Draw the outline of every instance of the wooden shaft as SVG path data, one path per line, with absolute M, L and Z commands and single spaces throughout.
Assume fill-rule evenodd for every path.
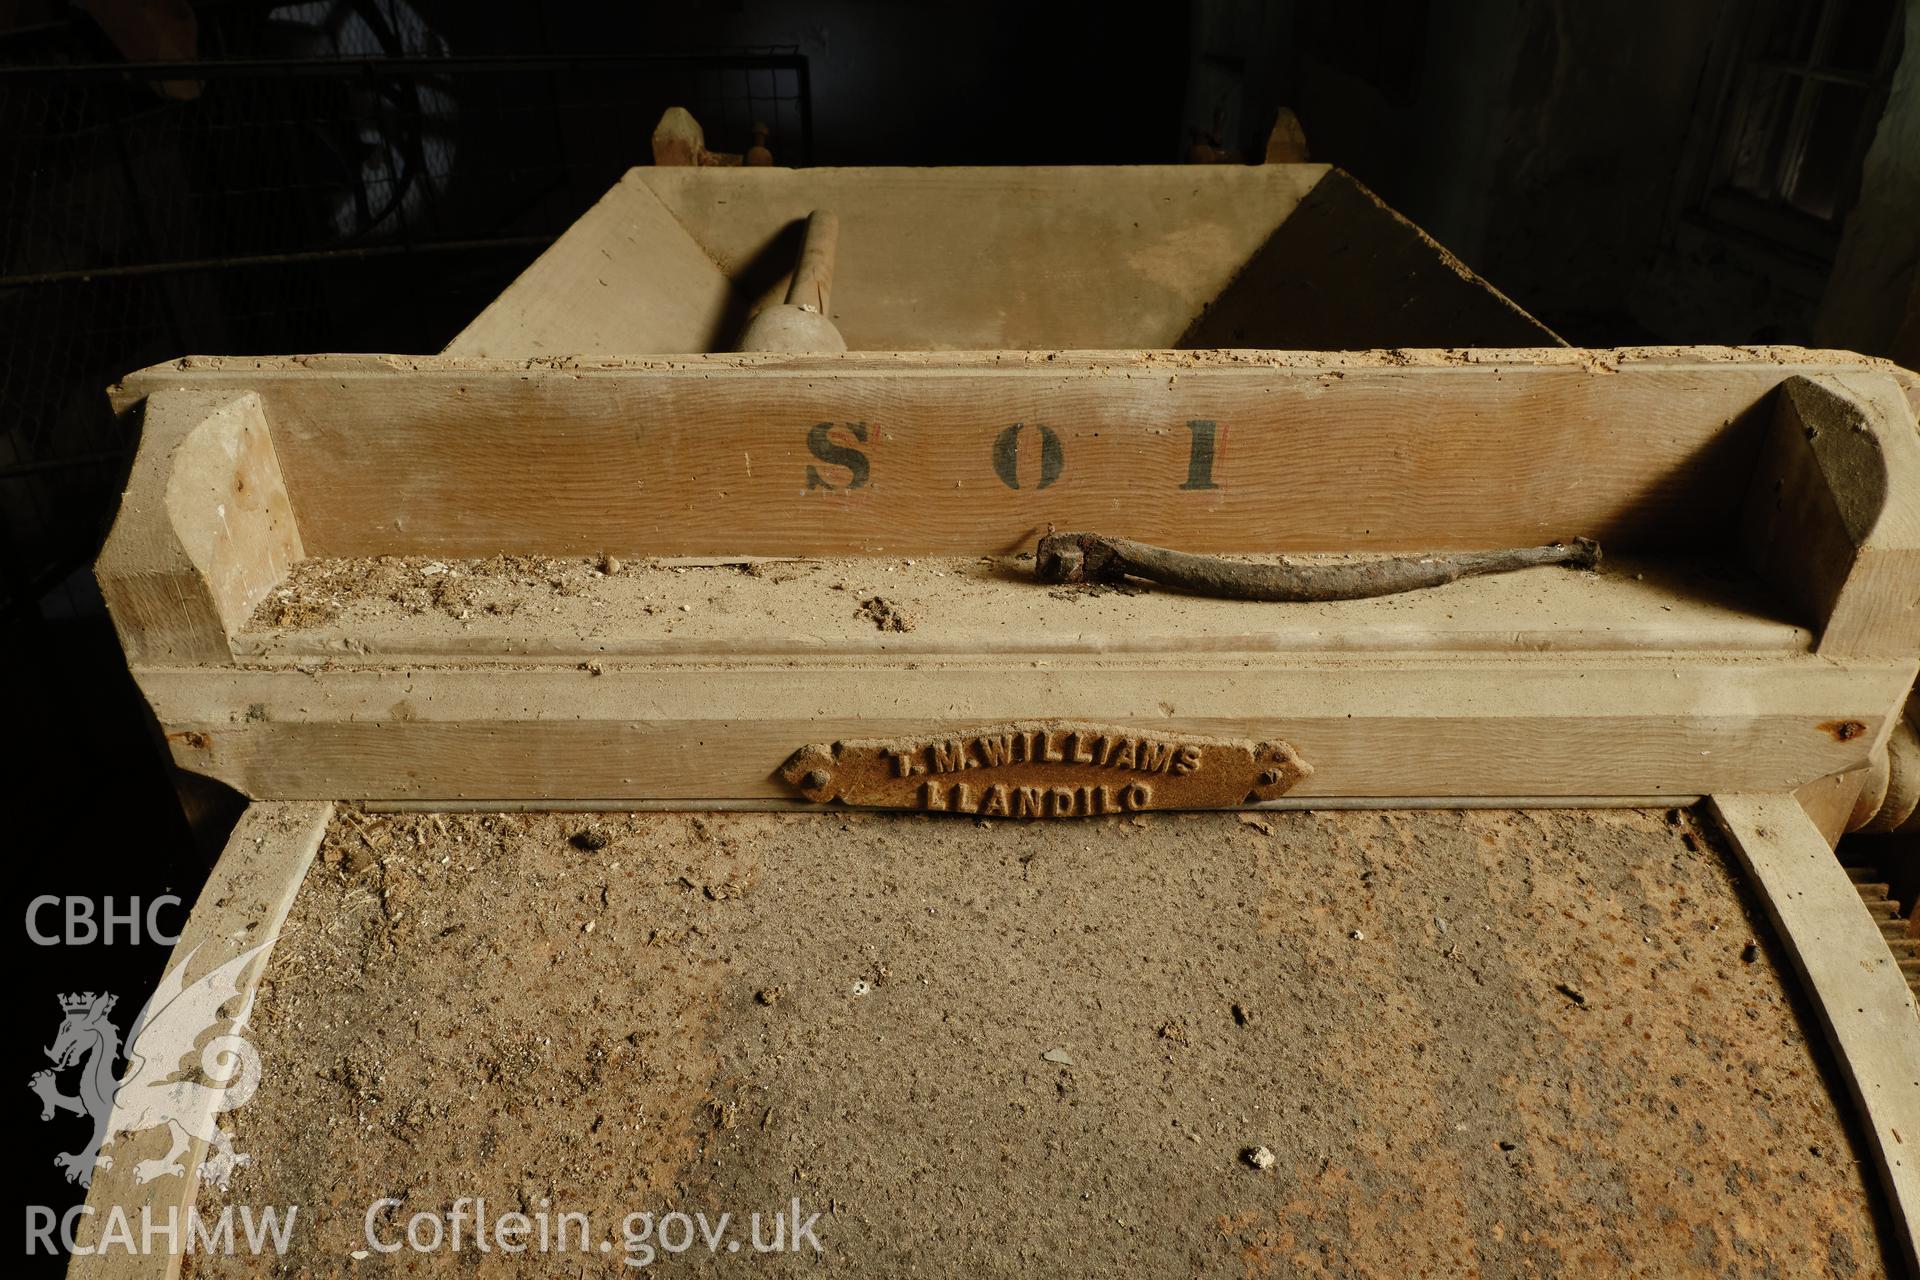
M 829 301 L 839 226 L 837 215 L 827 210 L 814 210 L 809 214 L 805 228 L 802 248 L 785 301 L 789 305 L 807 306 L 824 315 L 829 315 Z

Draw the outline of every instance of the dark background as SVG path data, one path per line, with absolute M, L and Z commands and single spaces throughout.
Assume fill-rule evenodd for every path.
M 1297 112 L 1313 160 L 1342 165 L 1571 343 L 1786 342 L 1841 346 L 1920 363 L 1915 277 L 1920 201 L 1920 57 L 1901 57 L 1920 9 L 1894 0 L 1625 0 L 1382 0 L 1378 3 L 957 4 L 829 3 L 612 4 L 410 0 L 87 0 L 0 0 L 0 673 L 12 747 L 4 826 L 21 983 L 14 1064 L 25 1201 L 64 1207 L 74 1195 L 50 1165 L 80 1130 L 72 1116 L 42 1127 L 25 1082 L 58 1024 L 57 991 L 112 990 L 136 1005 L 157 977 L 165 946 L 34 947 L 19 922 L 35 894 L 192 897 L 240 801 L 173 776 L 86 571 L 111 518 L 135 440 L 100 391 L 127 370 L 186 353 L 435 352 L 629 166 L 648 162 L 651 129 L 666 105 L 688 106 L 717 150 L 744 151 L 759 120 L 779 164 L 1179 163 L 1197 141 L 1256 160 L 1279 107 Z

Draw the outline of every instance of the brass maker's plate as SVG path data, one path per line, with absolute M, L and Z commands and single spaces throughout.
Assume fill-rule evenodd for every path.
M 1040 721 L 991 726 L 956 735 L 839 741 L 802 747 L 782 766 L 781 775 L 814 802 L 1010 818 L 1069 818 L 1159 810 L 1231 808 L 1280 796 L 1313 772 L 1288 743 L 1219 739 L 1183 733 L 1074 722 Z

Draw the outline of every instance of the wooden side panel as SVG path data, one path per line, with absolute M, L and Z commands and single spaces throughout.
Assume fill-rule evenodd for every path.
M 242 816 L 191 911 L 166 969 L 170 975 L 191 963 L 184 980 L 192 982 L 254 949 L 264 947 L 243 971 L 232 1006 L 257 989 L 268 958 L 333 812 L 328 802 L 255 803 Z M 196 1198 L 206 1143 L 195 1137 L 181 1159 L 182 1171 L 139 1180 L 140 1162 L 161 1159 L 169 1150 L 171 1134 L 165 1126 L 139 1130 L 117 1138 L 107 1149 L 111 1167 L 97 1167 L 86 1201 L 91 1213 L 76 1230 L 79 1248 L 68 1266 L 68 1280 L 173 1280 L 182 1270 L 188 1212 Z M 170 1249 L 165 1234 L 157 1234 L 153 1253 L 139 1251 L 144 1220 L 162 1227 L 176 1221 L 180 1229 Z M 118 1247 L 94 1253 L 119 1216 L 124 1219 L 119 1230 L 130 1227 L 134 1251 Z
M 1847 875 L 1798 803 L 1790 795 L 1715 795 L 1709 803 L 1761 897 L 1810 996 L 1834 1053 L 1837 1070 L 1860 1113 L 1870 1159 L 1877 1169 L 1895 1219 L 1891 1235 L 1903 1248 L 1907 1266 L 1920 1275 L 1920 1101 L 1920 1014 L 1893 957 Z
M 253 796 L 382 799 L 495 798 L 792 799 L 777 770 L 800 745 L 841 738 L 952 734 L 1015 719 L 1098 720 L 1144 730 L 1290 742 L 1315 770 L 1296 796 L 1689 795 L 1746 786 L 1789 790 L 1816 777 L 1858 767 L 1914 675 L 1915 663 L 1839 666 L 1811 656 L 1740 661 L 1720 655 L 1582 661 L 1559 655 L 1507 660 L 1395 656 L 1375 661 L 1217 656 L 1105 662 L 996 655 L 978 662 L 926 659 L 909 670 L 868 662 L 720 661 L 510 670 L 328 666 L 298 670 L 141 670 L 138 676 L 184 767 L 220 778 Z
M 1174 345 L 1180 347 L 1341 349 L 1545 345 L 1560 341 L 1555 334 L 1474 273 L 1448 251 L 1342 171 L 1331 171 L 1257 250 L 1228 287 L 1211 300 Z
M 1888 481 L 1869 520 L 1841 504 L 1876 491 L 1850 481 L 1805 485 L 1855 552 L 1829 614 L 1864 619 L 1855 647 L 1812 655 L 1782 651 L 1453 653 L 1439 634 L 1427 650 L 1173 650 L 1122 655 L 1003 624 L 985 647 L 855 656 L 850 645 L 746 653 L 753 623 L 672 651 L 573 649 L 548 614 L 524 622 L 547 646 L 517 670 L 494 647 L 442 647 L 426 667 L 374 655 L 311 664 L 253 649 L 240 669 L 229 639 L 235 621 L 295 556 L 372 556 L 985 554 L 1020 548 L 1052 522 L 1209 550 L 1384 550 L 1526 544 L 1586 533 L 1618 549 L 1708 548 L 1733 530 L 1780 381 L 1795 374 L 1826 378 L 1860 366 L 1816 353 L 1598 353 L 1538 351 L 1457 353 L 1124 353 L 743 357 L 510 364 L 449 358 L 349 357 L 186 361 L 132 378 L 122 399 L 149 398 L 155 425 L 102 573 L 140 678 L 184 765 L 266 798 L 782 799 L 774 771 L 798 744 L 1058 716 L 1293 742 L 1317 770 L 1303 796 L 1693 795 L 1792 788 L 1864 765 L 1916 671 L 1897 613 L 1870 604 L 1913 584 L 1898 504 L 1907 445 L 1880 433 Z M 258 503 L 268 460 L 281 463 L 298 530 Z M 1868 376 L 1846 392 L 1885 418 L 1894 383 Z M 1780 475 L 1841 472 L 1796 459 L 1772 420 Z M 1822 572 L 1826 551 L 1803 552 L 1780 571 Z
M 1856 810 L 1860 808 L 1874 770 L 1870 765 L 1826 776 L 1797 787 L 1794 797 L 1829 847 L 1833 847 L 1853 825 Z
M 645 184 L 631 172 L 576 222 L 445 348 L 448 355 L 499 355 L 705 352 L 721 347 L 745 315 L 736 309 L 734 290 L 727 277 Z
M 1517 351 L 1384 364 L 1327 357 L 1189 359 L 1172 353 L 940 360 L 909 356 L 757 357 L 661 362 L 651 367 L 477 367 L 449 361 L 317 357 L 275 366 L 149 371 L 134 382 L 143 388 L 230 386 L 255 390 L 265 405 L 308 553 L 315 556 L 553 554 L 684 555 L 999 554 L 1027 547 L 1049 525 L 1086 528 L 1201 551 L 1369 551 L 1480 548 L 1595 536 L 1610 550 L 1713 547 L 1730 536 L 1748 480 L 1759 412 L 1784 372 L 1771 363 L 1585 363 Z
M 242 626 L 257 604 L 304 552 L 259 396 L 249 392 L 185 389 L 159 392 L 147 399 L 141 445 L 118 518 L 96 566 L 96 575 L 130 660 L 220 662 L 232 657 L 228 637 Z
M 1747 560 L 1819 623 L 1821 653 L 1888 656 L 1920 653 L 1920 433 L 1898 387 L 1891 379 L 1867 375 L 1820 375 L 1791 377 L 1781 387 L 1742 521 Z
M 660 353 L 731 349 L 751 305 L 778 300 L 798 250 L 798 223 L 817 208 L 834 211 L 847 226 L 835 320 L 855 350 L 1212 346 L 1325 349 L 1554 343 L 1555 336 L 1348 176 L 1321 165 L 749 170 L 700 167 L 699 126 L 683 115 L 662 121 L 676 158 L 630 172 L 447 348 L 449 354 Z
M 1395 597 L 1288 606 L 1155 591 L 1082 595 L 1037 583 L 1030 565 L 1004 558 L 862 558 L 699 567 L 667 561 L 607 576 L 582 561 L 557 563 L 526 611 L 421 612 L 378 589 L 354 590 L 350 602 L 330 560 L 304 566 L 257 624 L 232 639 L 237 660 L 250 665 L 328 661 L 395 666 L 451 661 L 518 665 L 606 660 L 803 657 L 913 662 L 944 654 L 1012 662 L 1067 655 L 1353 655 L 1738 652 L 1747 658 L 1811 651 L 1815 633 L 1777 617 L 1778 606 L 1756 581 L 1719 561 L 1609 555 L 1602 574 L 1552 567 L 1465 579 L 1442 588 Z M 278 602 L 297 602 L 316 578 L 334 582 L 325 595 L 342 613 L 307 625 L 276 625 Z M 477 587 L 514 583 L 513 573 L 485 562 L 445 561 L 443 570 Z M 877 595 L 915 625 L 907 631 L 881 630 L 860 603 Z M 424 587 L 438 575 L 432 562 L 415 560 L 392 571 Z
M 646 183 L 751 300 L 777 300 L 794 265 L 800 223 L 814 209 L 832 210 L 841 220 L 831 318 L 852 350 L 903 351 L 1170 347 L 1330 169 L 1320 164 L 1268 166 L 1112 166 L 798 169 L 657 167 L 632 171 L 626 181 Z M 1351 231 L 1364 241 L 1368 226 Z

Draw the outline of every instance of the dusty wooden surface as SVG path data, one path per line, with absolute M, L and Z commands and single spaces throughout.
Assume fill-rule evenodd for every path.
M 427 557 L 311 559 L 298 564 L 234 636 L 234 652 L 247 662 L 536 659 L 552 656 L 636 657 L 723 651 L 735 654 L 879 653 L 1374 652 L 1736 652 L 1785 656 L 1809 652 L 1815 636 L 1749 572 L 1726 562 L 1646 556 L 1609 557 L 1598 574 L 1550 568 L 1473 579 L 1390 598 L 1285 605 L 1201 598 L 1145 586 L 1079 589 L 1037 583 L 1030 554 L 1000 557 L 844 557 L 707 564 L 641 559 L 572 558 L 504 556 L 481 560 Z
M 1006 555 L 1057 522 L 1208 551 L 1440 551 L 1595 536 L 1617 557 L 1733 546 L 1739 516 L 1783 495 L 1764 532 L 1775 549 L 1827 527 L 1799 495 L 1845 492 L 1819 556 L 1760 557 L 1760 618 L 1728 619 L 1721 596 L 1640 602 L 1676 616 L 1611 644 L 1605 597 L 1562 582 L 1514 610 L 1447 614 L 1469 594 L 1414 608 L 1423 620 L 1375 638 L 1393 611 L 1266 618 L 1189 640 L 1184 616 L 1145 634 L 1128 618 L 1098 632 L 1004 626 L 1018 610 L 929 620 L 930 650 L 965 636 L 907 682 L 910 614 L 882 591 L 858 603 L 882 635 L 846 646 L 794 624 L 805 611 L 730 618 L 706 642 L 649 621 L 581 636 L 563 607 L 510 620 L 503 636 L 452 637 L 359 635 L 324 625 L 286 645 L 201 610 L 189 645 L 116 605 L 116 623 L 181 764 L 263 798 L 720 800 L 776 795 L 773 773 L 798 744 L 835 738 L 962 732 L 1018 718 L 1157 720 L 1186 732 L 1295 741 L 1316 765 L 1315 794 L 1330 796 L 1647 795 L 1789 790 L 1861 766 L 1913 675 L 1920 455 L 1900 380 L 1888 366 L 1845 354 L 1766 349 L 1542 351 L 979 353 L 490 362 L 459 358 L 188 359 L 130 377 L 119 400 L 250 393 L 267 423 L 302 548 L 311 559 L 596 556 Z M 1787 448 L 1756 476 L 1741 461 L 1794 401 L 1776 393 L 1796 376 L 1844 389 L 1859 448 Z M 149 511 L 165 476 L 142 466 L 127 509 Z M 1677 565 L 1654 563 L 1653 592 L 1691 596 Z M 113 561 L 101 574 L 111 602 L 141 567 Z M 1819 593 L 1765 579 L 1775 571 L 1818 578 Z M 1816 630 L 1815 655 L 1778 647 Z M 1736 632 L 1765 652 L 1715 647 Z
M 1488 345 L 1517 341 L 1553 343 L 1559 338 L 1424 232 L 1343 171 L 1331 170 L 1245 263 L 1231 284 L 1210 302 L 1173 345 L 1181 347 L 1295 347 L 1340 350 L 1382 346 Z
M 732 283 L 680 223 L 644 185 L 626 180 L 614 187 L 447 346 L 449 354 L 476 356 L 523 356 L 543 353 L 704 351 L 721 349 L 739 323 Z
M 452 354 L 638 354 L 711 350 L 731 340 L 755 304 L 784 297 L 802 220 L 815 208 L 833 208 L 845 221 L 833 318 L 853 350 L 919 350 L 1080 346 L 1169 346 L 1329 169 L 1309 164 L 1200 174 L 1179 166 L 1069 168 L 634 169 L 447 348 Z M 643 243 L 609 255 L 594 252 L 618 224 L 656 206 L 678 223 L 728 280 L 735 296 L 730 332 L 715 342 L 701 323 L 679 328 L 670 346 L 635 347 L 626 317 L 639 305 L 671 315 L 675 307 Z M 522 320 L 544 317 L 564 293 L 573 317 L 554 327 Z M 1506 341 L 1537 341 L 1516 324 Z M 578 268 L 597 257 L 592 280 L 589 285 Z
M 1785 984 L 1774 939 L 1745 903 L 1714 836 L 1655 812 L 1191 815 L 1041 826 L 898 817 L 343 815 L 335 822 L 275 952 L 255 1020 L 267 1083 L 233 1119 L 240 1144 L 259 1154 L 228 1193 L 233 1202 L 308 1204 L 288 1265 L 300 1274 L 594 1275 L 619 1271 L 621 1214 L 768 1209 L 801 1196 L 828 1254 L 754 1261 L 847 1274 L 1038 1274 L 1873 1276 L 1886 1274 L 1872 1188 Z M 399 1198 L 378 1220 L 383 1240 L 462 1196 L 486 1196 L 490 1212 L 584 1211 L 616 1246 L 610 1258 L 448 1250 L 352 1258 L 374 1199 Z M 719 1273 L 744 1264 L 695 1249 L 670 1265 Z M 238 1262 L 204 1258 L 195 1275 L 246 1275 Z M 1259 1146 L 1275 1156 L 1267 1173 L 1241 1160 Z
M 833 318 L 854 350 L 1219 346 L 1331 349 L 1440 344 L 1491 346 L 1554 343 L 1555 336 L 1345 174 L 1322 164 L 1215 167 L 730 169 L 657 167 L 633 169 L 446 348 L 458 355 L 637 354 L 729 349 L 751 311 L 783 296 L 801 221 L 814 208 L 833 208 L 847 224 Z
M 255 793 L 398 799 L 790 798 L 776 771 L 800 745 L 834 738 L 969 730 L 1037 714 L 1128 721 L 1141 730 L 1276 737 L 1298 746 L 1318 772 L 1297 793 L 1322 796 L 1671 795 L 1791 786 L 1860 764 L 1911 675 L 1911 661 L 1842 666 L 1808 655 L 1809 631 L 1784 620 L 1743 572 L 1629 557 L 1597 575 L 1549 566 L 1381 600 L 1286 606 L 1038 585 L 1022 561 L 873 558 L 710 565 L 507 556 L 490 560 L 308 561 L 237 636 L 235 670 L 142 670 L 142 680 L 187 767 L 218 774 Z
M 328 802 L 269 803 L 251 805 L 242 817 L 188 917 L 168 965 L 169 975 L 192 961 L 184 980 L 194 981 L 254 949 L 275 944 L 334 809 Z M 186 1261 L 185 1214 L 196 1201 L 206 1141 L 194 1135 L 178 1158 L 182 1171 L 143 1178 L 142 1161 L 163 1161 L 175 1137 L 169 1127 L 157 1126 L 126 1134 L 108 1145 L 94 1171 L 86 1203 L 90 1215 L 80 1220 L 75 1242 L 88 1252 L 74 1255 L 68 1269 L 69 1280 L 158 1280 L 179 1275 Z M 128 1248 L 126 1239 L 144 1242 L 143 1224 L 181 1222 L 181 1233 L 146 1252 Z M 253 959 L 240 976 L 239 993 L 256 992 L 266 969 L 267 955 Z M 203 1061 L 193 1058 L 181 1065 L 181 1079 L 202 1079 Z M 116 1099 L 115 1119 L 124 1119 L 129 1109 L 143 1111 L 138 1098 Z M 192 1113 L 183 1106 L 171 1112 L 186 1120 Z M 122 1079 L 137 1074 L 129 1062 Z M 245 1002 L 237 997 L 228 1006 L 235 1010 Z M 139 1041 L 123 1048 L 138 1051 Z
M 225 779 L 256 797 L 374 799 L 746 799 L 790 795 L 775 772 L 799 745 L 838 738 L 962 733 L 1020 718 L 1086 719 L 1156 731 L 1286 740 L 1316 768 L 1294 794 L 1328 796 L 1696 795 L 1733 789 L 1784 790 L 1860 765 L 1915 674 L 1913 661 L 1839 665 L 1817 656 L 1748 659 L 1723 655 L 1613 655 L 1573 662 L 1547 655 L 1376 656 L 1236 654 L 1061 656 L 851 660 L 832 655 L 735 659 L 723 653 L 704 659 L 604 663 L 594 658 L 522 668 L 329 663 L 261 668 L 142 670 L 139 677 L 182 767 Z
M 1001 554 L 1026 546 L 1051 523 L 1203 551 L 1423 551 L 1527 545 L 1586 535 L 1615 553 L 1725 541 L 1735 528 L 1776 388 L 1787 376 L 1872 368 L 1858 357 L 1697 349 L 1671 352 L 1256 353 L 1252 352 L 744 355 L 552 365 L 402 357 L 196 358 L 129 376 L 120 400 L 167 388 L 258 394 L 307 554 L 483 556 L 499 553 L 660 555 Z

